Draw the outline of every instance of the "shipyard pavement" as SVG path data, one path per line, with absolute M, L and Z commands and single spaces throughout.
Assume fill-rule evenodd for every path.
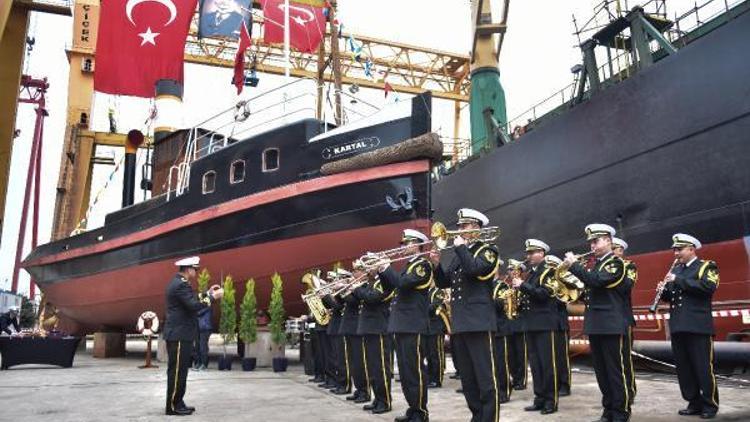
M 292 362 L 287 373 L 274 373 L 269 369 L 259 369 L 253 372 L 242 372 L 237 362 L 231 372 L 218 372 L 213 355 L 210 370 L 203 372 L 190 371 L 186 402 L 198 409 L 191 417 L 164 416 L 165 363 L 158 369 L 137 369 L 143 362 L 143 353 L 130 353 L 128 358 L 93 359 L 88 348 L 89 352 L 79 352 L 71 369 L 37 366 L 20 366 L 0 373 L 0 420 L 73 422 L 90 421 L 289 421 L 293 422 L 312 421 L 350 422 L 355 421 L 391 421 L 407 408 L 401 391 L 393 391 L 394 411 L 381 415 L 366 414 L 361 407 L 308 383 L 301 364 Z M 530 389 L 514 392 L 510 402 L 501 406 L 501 421 L 591 421 L 599 416 L 601 397 L 591 369 L 583 365 L 574 367 L 572 396 L 560 398 L 559 412 L 546 416 L 522 410 L 533 401 Z M 638 393 L 631 421 L 690 421 L 698 418 L 677 416 L 676 411 L 684 406 L 675 377 L 670 375 L 638 373 Z M 459 381 L 446 378 L 443 388 L 429 390 L 429 407 L 431 421 L 469 421 L 469 413 L 462 394 L 455 393 Z M 717 421 L 750 421 L 750 405 L 747 400 L 749 389 L 728 385 L 723 380 L 720 384 L 721 408 Z M 291 350 L 287 356 L 296 357 L 296 351 Z M 394 390 L 400 390 L 399 383 L 394 383 Z M 220 347 L 215 347 L 212 352 L 220 352 Z

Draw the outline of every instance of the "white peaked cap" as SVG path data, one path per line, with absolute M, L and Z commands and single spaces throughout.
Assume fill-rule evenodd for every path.
M 459 209 L 457 215 L 458 219 L 457 224 L 471 223 L 475 222 L 480 224 L 480 226 L 486 226 L 489 222 L 489 218 L 482 213 L 476 210 L 468 208 Z
M 590 224 L 585 227 L 585 232 L 589 241 L 599 237 L 606 236 L 614 237 L 616 230 L 612 226 L 605 224 L 597 223 L 593 223 L 595 224 Z
M 525 242 L 525 249 L 527 253 L 534 250 L 542 250 L 546 253 L 549 252 L 550 248 L 546 243 L 540 240 L 536 239 L 527 239 Z
M 696 238 L 690 235 L 682 233 L 678 233 L 673 235 L 672 239 L 673 243 L 672 248 L 677 247 L 692 246 L 699 250 L 702 246 L 702 243 Z
M 200 263 L 200 258 L 197 256 L 191 256 L 193 257 L 189 257 L 181 259 L 175 262 L 175 266 L 182 267 L 192 267 L 196 268 L 199 267 Z
M 419 240 L 423 242 L 428 242 L 430 239 L 424 234 L 416 230 L 412 229 L 403 230 L 402 238 L 401 242 L 404 242 L 414 240 Z
M 628 248 L 628 243 L 622 239 L 621 239 L 617 237 L 613 237 L 612 240 L 613 247 L 620 247 L 624 249 L 622 250 L 627 250 Z

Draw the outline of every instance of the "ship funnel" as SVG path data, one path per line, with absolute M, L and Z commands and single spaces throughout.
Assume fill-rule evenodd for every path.
M 132 205 L 134 202 L 135 176 L 136 168 L 136 153 L 139 146 L 144 142 L 144 134 L 138 130 L 130 130 L 127 135 L 125 145 L 125 155 L 123 181 L 122 202 L 122 208 Z
M 177 81 L 169 79 L 162 79 L 157 81 L 155 88 L 155 97 L 156 115 L 154 121 L 154 143 L 157 144 L 163 139 L 176 130 L 182 128 L 182 108 L 183 88 L 181 83 Z

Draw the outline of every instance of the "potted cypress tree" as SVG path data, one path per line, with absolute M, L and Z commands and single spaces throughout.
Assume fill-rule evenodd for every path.
M 256 320 L 257 302 L 255 294 L 255 282 L 252 278 L 247 281 L 245 293 L 240 308 L 240 316 L 239 337 L 244 342 L 245 348 L 245 356 L 242 361 L 242 367 L 243 371 L 251 371 L 255 369 L 257 362 L 257 353 L 256 349 L 257 333 L 257 324 Z
M 272 287 L 271 298 L 269 306 L 270 316 L 270 322 L 269 326 L 271 334 L 272 348 L 272 356 L 273 354 L 272 364 L 274 372 L 283 372 L 287 370 L 288 361 L 286 357 L 284 348 L 286 339 L 285 324 L 285 315 L 282 292 L 283 294 L 282 280 L 279 274 L 275 273 L 272 277 Z
M 233 281 L 230 274 L 225 279 L 223 284 L 224 296 L 220 306 L 221 312 L 221 316 L 219 330 L 223 340 L 223 355 L 219 361 L 219 370 L 231 370 L 232 357 L 227 355 L 227 344 L 235 340 L 237 325 L 237 320 L 235 298 L 235 291 Z

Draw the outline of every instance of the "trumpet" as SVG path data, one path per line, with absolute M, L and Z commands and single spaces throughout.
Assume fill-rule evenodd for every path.
M 441 250 L 451 248 L 456 246 L 449 242 L 455 239 L 456 237 L 468 234 L 477 234 L 479 240 L 486 242 L 491 242 L 495 240 L 499 237 L 501 232 L 499 227 L 495 226 L 490 226 L 477 229 L 457 230 L 447 230 L 444 224 L 440 222 L 435 222 L 432 227 L 431 234 L 436 247 Z
M 656 313 L 658 306 L 660 300 L 667 282 L 666 281 L 667 276 L 669 275 L 677 264 L 679 260 L 677 257 L 673 262 L 669 269 L 662 280 L 659 283 L 656 288 L 656 294 L 653 302 L 649 309 L 650 313 Z

